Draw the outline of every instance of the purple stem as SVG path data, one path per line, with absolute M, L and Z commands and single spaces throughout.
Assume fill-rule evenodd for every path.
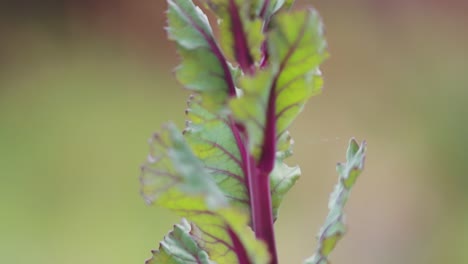
M 269 96 L 267 112 L 267 120 L 265 128 L 262 154 L 257 165 L 253 156 L 249 153 L 247 145 L 248 139 L 248 135 L 243 126 L 235 122 L 231 115 L 228 121 L 240 153 L 243 165 L 242 168 L 245 176 L 247 191 L 248 189 L 251 210 L 252 226 L 257 238 L 264 241 L 267 245 L 271 258 L 270 264 L 277 264 L 278 262 L 276 246 L 274 234 L 274 226 L 269 175 L 274 167 L 276 148 L 276 98 L 275 85 L 273 85 Z M 236 59 L 244 73 L 249 74 L 254 74 L 255 69 L 253 60 L 250 54 L 245 34 L 242 27 L 242 23 L 234 0 L 230 0 L 229 5 L 229 11 L 231 15 L 232 30 L 234 41 L 234 48 Z M 242 244 L 231 234 L 232 230 L 229 230 L 236 252 L 238 259 L 241 264 L 248 263 L 248 258 Z M 266 67 L 268 60 L 268 55 L 267 44 L 265 40 L 262 46 L 263 56 L 260 67 Z M 268 22 L 265 18 L 266 12 L 269 5 L 270 0 L 265 0 L 260 15 L 265 21 L 265 32 Z M 236 93 L 230 93 L 230 97 L 235 97 Z M 230 75 L 225 77 L 233 78 Z
M 214 39 L 210 38 L 208 39 L 207 39 L 209 44 L 212 49 L 214 54 L 220 62 L 222 66 L 226 81 L 228 85 L 228 91 L 229 95 L 233 97 L 236 96 L 236 90 L 235 86 L 230 69 L 227 63 L 227 61 L 224 55 L 216 43 Z
M 277 135 L 276 126 L 277 121 L 276 110 L 276 102 L 277 96 L 276 89 L 277 83 L 279 78 L 294 52 L 298 47 L 300 41 L 303 37 L 306 25 L 304 24 L 301 29 L 299 37 L 294 41 L 283 59 L 280 64 L 278 72 L 274 78 L 272 84 L 270 91 L 268 102 L 266 117 L 266 123 L 264 131 L 264 141 L 262 147 L 262 154 L 258 164 L 258 168 L 262 173 L 269 174 L 272 170 L 274 166 L 276 150 L 276 133 Z
M 234 47 L 233 47 L 236 59 L 242 71 L 247 74 L 253 75 L 255 70 L 254 65 L 254 61 L 249 49 L 248 42 L 247 38 L 244 31 L 242 22 L 235 0 L 230 0 L 229 3 L 229 7 L 228 7 L 231 20 L 231 29 L 232 35 L 234 42 Z
M 264 140 L 262 150 L 262 154 L 259 159 L 251 185 L 251 200 L 253 215 L 253 228 L 256 234 L 257 238 L 264 240 L 267 244 L 267 245 L 272 258 L 270 264 L 277 264 L 277 258 L 276 245 L 274 235 L 274 222 L 273 217 L 271 196 L 269 175 L 273 169 L 275 161 L 276 147 L 276 94 L 275 90 L 276 78 L 271 88 L 269 98 L 266 116 L 266 123 L 264 131 Z
M 274 78 L 270 91 L 268 102 L 266 117 L 266 122 L 264 132 L 264 141 L 262 147 L 262 153 L 258 162 L 257 166 L 254 171 L 250 173 L 251 180 L 250 185 L 250 196 L 252 208 L 253 228 L 257 238 L 264 240 L 267 244 L 270 253 L 272 258 L 270 264 L 277 264 L 277 256 L 274 236 L 273 219 L 271 197 L 269 175 L 273 169 L 275 161 L 276 147 L 276 125 L 277 121 L 276 114 L 276 101 L 277 97 L 276 88 L 278 80 L 293 53 L 298 47 L 300 41 L 304 35 L 305 23 L 301 29 L 301 33 L 291 46 L 280 65 L 278 72 Z
M 243 139 L 242 136 L 243 133 L 245 136 L 245 130 L 240 124 L 236 124 L 232 116 L 229 116 L 229 120 L 228 123 L 231 130 L 235 139 L 237 147 L 238 147 L 241 158 L 242 164 L 242 169 L 245 176 L 245 181 L 248 192 L 250 192 L 250 182 L 249 178 L 251 178 L 250 175 L 249 164 L 250 160 L 248 151 Z
M 274 222 L 272 209 L 271 194 L 269 176 L 269 172 L 266 173 L 261 171 L 255 167 L 255 159 L 248 151 L 247 145 L 248 139 L 244 130 L 239 124 L 235 124 L 233 118 L 229 117 L 229 125 L 234 136 L 241 155 L 244 173 L 246 180 L 246 186 L 249 194 L 249 198 L 251 214 L 252 227 L 257 239 L 263 240 L 267 245 L 271 259 L 269 264 L 277 264 L 278 262 L 276 246 L 274 235 Z M 236 254 L 240 260 L 239 252 L 236 249 Z M 241 137 L 241 132 L 244 136 L 244 138 Z
M 242 242 L 235 232 L 234 232 L 230 226 L 228 226 L 227 229 L 229 235 L 233 244 L 233 247 L 239 262 L 237 263 L 242 264 L 251 264 L 247 251 L 244 246 Z
M 265 0 L 263 4 L 262 8 L 259 14 L 259 16 L 263 19 L 265 19 L 266 12 L 270 2 L 269 0 Z
M 251 198 L 251 205 L 253 224 L 253 229 L 256 235 L 257 239 L 263 240 L 266 243 L 271 257 L 270 264 L 277 264 L 278 262 L 274 231 L 272 206 L 269 174 L 261 171 L 257 168 L 251 166 Z M 251 159 L 251 164 L 255 164 L 253 156 Z
M 257 167 L 254 157 L 248 151 L 247 143 L 248 141 L 248 136 L 243 126 L 235 122 L 231 115 L 228 121 L 233 134 L 241 156 L 243 166 L 242 167 L 246 181 L 246 186 L 248 191 L 251 210 L 251 215 L 252 227 L 257 238 L 263 240 L 267 245 L 271 258 L 270 264 L 278 264 L 276 245 L 274 235 L 274 224 L 271 197 L 269 174 L 273 168 L 276 149 L 276 133 L 275 102 L 276 98 L 274 85 L 270 93 L 269 104 L 267 112 L 267 123 L 266 128 L 272 127 L 274 129 L 265 129 L 265 138 L 261 161 Z M 267 144 L 266 142 L 273 142 Z

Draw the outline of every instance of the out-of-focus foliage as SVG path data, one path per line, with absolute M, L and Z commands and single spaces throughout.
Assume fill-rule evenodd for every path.
M 353 139 L 352 139 L 349 144 L 346 156 L 347 161 L 344 163 L 339 163 L 337 166 L 337 171 L 339 175 L 338 182 L 330 197 L 330 200 L 328 206 L 330 211 L 318 235 L 318 246 L 316 251 L 313 256 L 304 262 L 306 264 L 326 264 L 330 263 L 329 256 L 338 242 L 343 236 L 346 230 L 344 220 L 345 216 L 344 209 L 350 194 L 351 189 L 362 171 L 364 166 L 366 147 L 366 143 L 365 142 L 360 145 Z
M 210 261 L 207 253 L 200 249 L 199 245 L 196 240 L 191 236 L 194 231 L 194 227 L 190 225 L 190 223 L 184 219 L 180 224 L 174 225 L 174 230 L 169 233 L 160 244 L 160 249 L 153 251 L 154 257 L 145 263 L 150 264 L 157 264 L 161 263 L 174 264 L 211 264 L 215 262 Z
M 143 167 L 141 180 L 143 195 L 148 202 L 155 202 L 159 205 L 169 209 L 186 218 L 191 222 L 192 230 L 190 236 L 196 244 L 196 251 L 201 253 L 204 260 L 208 262 L 210 258 L 216 263 L 238 263 L 238 254 L 233 236 L 237 237 L 249 253 L 249 260 L 253 263 L 265 264 L 268 260 L 268 254 L 264 244 L 256 240 L 254 235 L 248 227 L 248 216 L 245 212 L 229 205 L 226 195 L 223 182 L 218 186 L 216 182 L 197 155 L 198 153 L 193 153 L 190 146 L 180 132 L 173 125 L 169 125 L 159 134 L 154 135 L 151 144 L 152 149 L 147 161 Z M 167 254 L 177 260 L 180 251 L 184 251 L 186 246 L 182 243 L 173 243 L 165 250 L 155 252 L 153 262 L 157 264 L 159 259 L 165 259 Z M 160 247 L 164 247 L 166 241 L 162 241 Z

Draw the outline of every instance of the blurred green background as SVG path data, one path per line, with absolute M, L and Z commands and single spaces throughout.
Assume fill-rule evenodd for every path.
M 17 1 L 0 1 L 0 263 L 68 263 L 141 263 L 150 256 L 150 252 L 178 219 L 166 210 L 146 206 L 139 194 L 139 165 L 144 161 L 147 151 L 146 139 L 167 120 L 174 120 L 181 128 L 187 93 L 175 81 L 172 70 L 178 63 L 174 45 L 167 40 L 163 30 L 165 1 L 95 0 Z M 467 158 L 468 142 L 468 4 L 464 1 L 309 0 L 321 13 L 325 23 L 331 58 L 324 64 L 325 89 L 322 95 L 313 98 L 291 130 L 296 142 L 295 155 L 288 163 L 302 165 L 303 176 L 284 201 L 276 227 L 281 263 L 298 263 L 311 254 L 315 246 L 315 236 L 327 212 L 327 200 L 336 180 L 335 163 L 343 160 L 348 137 L 368 140 L 369 148 L 366 169 L 353 192 L 347 210 L 348 234 L 332 256 L 334 263 L 388 264 L 401 263 L 468 263 L 468 162 Z

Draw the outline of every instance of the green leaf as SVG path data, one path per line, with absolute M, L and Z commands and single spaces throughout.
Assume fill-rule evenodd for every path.
M 199 207 L 204 207 L 205 203 L 212 208 L 220 207 L 228 203 L 223 194 L 218 188 L 201 163 L 193 153 L 183 137 L 173 125 L 169 123 L 160 134 L 154 134 L 150 141 L 150 153 L 146 162 L 142 167 L 141 181 L 142 185 L 142 195 L 149 204 L 156 201 L 167 206 L 172 204 L 173 198 L 182 197 L 187 193 L 196 197 L 193 202 L 187 201 L 189 207 L 197 202 Z M 180 188 L 171 188 L 177 186 Z
M 281 5 L 281 8 L 287 8 L 287 9 L 291 8 L 295 1 L 296 0 L 283 0 L 281 1 L 285 3 Z M 277 0 L 279 1 L 281 0 Z
M 206 109 L 200 104 L 199 97 L 196 96 L 191 98 L 188 104 L 187 115 L 188 120 L 184 135 L 196 156 L 203 164 L 206 170 L 211 176 L 228 201 L 230 205 L 243 211 L 250 215 L 250 209 L 249 196 L 245 174 L 243 170 L 243 161 L 230 126 L 227 113 L 224 116 L 223 113 L 214 114 Z M 293 185 L 298 178 L 301 170 L 297 167 L 290 167 L 280 162 L 285 158 L 289 156 L 291 152 L 289 140 L 291 140 L 287 133 L 282 140 L 284 144 L 282 151 L 278 152 L 278 159 L 275 168 L 270 177 L 271 184 L 272 202 L 273 211 L 276 218 L 280 204 L 286 193 Z
M 200 8 L 194 5 L 192 1 L 176 0 L 168 0 L 168 11 L 167 15 L 168 19 L 168 26 L 167 30 L 169 38 L 170 39 L 175 41 L 182 47 L 189 50 L 193 50 L 199 48 L 210 48 L 210 43 L 213 39 L 213 33 L 207 17 Z
M 325 45 L 320 18 L 314 10 L 286 14 L 279 14 L 272 21 L 272 29 L 268 36 L 271 67 L 259 72 L 254 76 L 243 76 L 238 83 L 243 92 L 243 96 L 230 100 L 230 107 L 234 116 L 238 122 L 245 124 L 249 135 L 249 151 L 258 159 L 261 155 L 267 119 L 268 103 L 271 89 L 275 92 L 276 115 L 275 116 L 277 140 L 277 158 L 271 178 L 273 210 L 276 218 L 280 203 L 286 193 L 298 179 L 301 170 L 297 167 L 289 167 L 282 161 L 291 154 L 291 141 L 287 129 L 302 109 L 306 101 L 313 95 L 320 91 L 322 83 L 318 66 L 326 57 Z
M 260 16 L 262 12 L 263 9 L 265 8 L 263 16 L 266 20 L 269 20 L 272 15 L 280 11 L 281 10 L 289 10 L 295 1 L 296 0 L 252 0 L 252 7 L 251 14 L 256 16 Z M 265 4 L 267 4 L 266 8 L 265 5 Z
M 187 141 L 190 145 L 198 159 L 202 162 L 205 169 L 210 175 L 231 205 L 249 213 L 249 198 L 243 166 L 243 161 L 241 156 L 232 131 L 228 121 L 228 117 L 222 113 L 214 114 L 204 108 L 200 103 L 200 97 L 192 97 L 188 104 L 188 108 L 186 112 L 188 120 L 184 134 Z
M 270 4 L 268 9 L 266 13 L 266 16 L 269 17 L 281 10 L 288 10 L 293 5 L 294 1 L 295 0 L 270 0 Z
M 230 107 L 234 116 L 238 122 L 245 124 L 249 137 L 249 150 L 257 159 L 260 155 L 263 141 L 266 118 L 266 114 L 268 102 L 269 92 L 272 85 L 272 79 L 273 75 L 270 69 L 266 70 L 257 72 L 255 76 L 244 76 L 239 79 L 239 85 L 243 92 L 243 96 L 230 100 Z
M 272 205 L 274 218 L 275 220 L 278 218 L 280 205 L 285 196 L 299 178 L 301 174 L 301 169 L 297 166 L 291 167 L 287 165 L 279 159 L 277 159 L 273 170 L 270 175 L 270 183 L 272 195 Z
M 278 14 L 272 21 L 272 29 L 267 38 L 269 49 L 271 67 L 253 77 L 245 76 L 239 80 L 239 85 L 244 93 L 243 97 L 232 100 L 230 104 L 233 113 L 237 120 L 246 124 L 249 133 L 250 149 L 258 159 L 265 132 L 266 115 L 270 90 L 274 90 L 276 108 L 275 117 L 277 138 L 280 139 L 292 122 L 302 110 L 306 101 L 312 96 L 321 92 L 322 80 L 318 66 L 326 57 L 325 44 L 322 26 L 319 16 L 314 10 L 298 12 Z
M 262 29 L 263 25 L 262 21 L 258 18 L 250 16 L 253 7 L 251 1 L 237 0 L 208 0 L 208 6 L 219 16 L 220 43 L 225 55 L 229 60 L 238 62 L 241 68 L 245 71 L 250 72 L 255 62 L 261 58 L 261 46 L 264 40 Z
M 204 95 L 204 104 L 212 109 L 220 107 L 226 100 L 229 94 L 235 94 L 235 88 L 233 70 L 224 57 L 214 38 L 212 30 L 207 17 L 200 8 L 194 5 L 192 1 L 182 0 L 168 0 L 168 24 L 167 31 L 170 39 L 177 43 L 179 53 L 183 60 L 181 65 L 177 68 L 176 72 L 178 80 L 188 89 Z
M 253 233 L 248 227 L 249 218 L 247 213 L 230 205 L 224 193 L 217 185 L 209 171 L 194 153 L 180 132 L 172 125 L 167 125 L 160 134 L 155 135 L 150 141 L 151 151 L 147 161 L 142 168 L 141 181 L 143 195 L 148 202 L 152 202 L 169 209 L 192 222 L 197 231 L 195 237 L 200 249 L 207 252 L 211 260 L 217 263 L 236 263 L 238 257 L 233 235 L 237 238 L 248 253 L 251 263 L 267 263 L 269 257 L 267 249 L 263 243 L 256 240 Z
M 318 94 L 321 90 L 323 82 L 320 74 L 319 66 L 327 56 L 326 49 L 326 43 L 323 34 L 323 27 L 320 16 L 315 10 L 311 10 L 289 13 L 282 13 L 275 16 L 271 22 L 273 29 L 268 38 L 270 61 L 274 70 L 274 81 L 273 83 L 276 94 L 276 100 L 277 136 L 285 132 L 292 122 L 302 110 L 307 100 L 312 96 Z
M 168 234 L 160 244 L 159 249 L 152 252 L 154 256 L 145 263 L 148 264 L 159 264 L 163 263 L 170 264 L 216 264 L 209 259 L 208 253 L 199 246 L 193 234 L 196 228 L 187 221 L 184 218 L 180 224 L 174 225 L 174 229 Z
M 337 171 L 339 175 L 339 181 L 330 197 L 329 205 L 328 206 L 330 210 L 325 222 L 318 235 L 318 246 L 313 256 L 304 262 L 306 264 L 325 264 L 329 263 L 328 257 L 335 247 L 338 241 L 341 239 L 345 232 L 344 217 L 344 207 L 348 199 L 351 190 L 357 178 L 364 168 L 364 164 L 366 152 L 366 144 L 364 141 L 360 146 L 355 139 L 351 139 L 348 148 L 346 157 L 347 161 L 346 163 L 337 165 Z

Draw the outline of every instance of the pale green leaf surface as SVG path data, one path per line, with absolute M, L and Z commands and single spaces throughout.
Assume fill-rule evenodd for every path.
M 270 58 L 270 68 L 258 73 L 254 77 L 246 76 L 240 78 L 239 85 L 244 93 L 243 97 L 231 100 L 230 105 L 235 118 L 246 124 L 249 134 L 249 147 L 256 157 L 260 157 L 266 120 L 269 93 L 273 88 L 276 98 L 276 132 L 279 140 L 292 122 L 302 110 L 306 101 L 312 96 L 320 92 L 322 85 L 322 80 L 320 76 L 319 65 L 326 57 L 325 45 L 320 18 L 314 10 L 298 12 L 278 14 L 272 21 L 272 29 L 267 38 L 269 46 Z
M 195 156 L 182 135 L 171 123 L 165 127 L 161 133 L 154 134 L 150 141 L 150 153 L 145 164 L 142 167 L 141 181 L 142 185 L 142 195 L 149 204 L 157 200 L 159 204 L 166 202 L 165 206 L 172 204 L 172 198 L 177 197 L 194 196 L 198 198 L 204 198 L 197 202 L 203 207 L 206 204 L 214 208 L 223 206 L 228 203 L 222 193 L 204 168 L 202 162 Z M 185 196 L 184 192 L 190 194 Z
M 281 13 L 274 17 L 272 24 L 273 29 L 268 38 L 270 57 L 270 61 L 275 71 L 275 78 L 274 87 L 276 94 L 276 104 L 277 134 L 280 135 L 285 132 L 292 122 L 302 110 L 306 101 L 312 96 L 317 94 L 321 91 L 322 85 L 322 80 L 320 74 L 319 65 L 323 62 L 327 55 L 326 50 L 326 43 L 323 34 L 323 28 L 321 20 L 318 14 L 315 10 L 308 10 L 299 12 L 285 13 Z
M 253 122 L 246 122 L 247 129 L 252 132 L 249 136 L 253 139 L 249 142 L 259 142 L 263 137 L 262 130 L 257 127 L 264 123 L 264 116 L 258 116 L 254 121 L 255 113 L 263 110 L 265 104 L 267 104 L 268 94 L 266 94 L 267 89 L 262 89 L 262 85 L 268 84 L 268 81 L 271 75 L 266 71 L 258 74 L 256 78 L 246 78 L 242 79 L 245 88 L 245 92 L 251 95 L 256 94 L 256 96 L 246 97 L 239 99 L 232 100 L 230 106 L 237 113 L 237 117 L 246 120 L 254 120 Z M 276 159 L 274 168 L 270 175 L 270 183 L 272 196 L 272 206 L 274 218 L 277 218 L 280 205 L 286 194 L 293 186 L 295 182 L 299 179 L 300 174 L 300 170 L 299 166 L 291 167 L 285 164 L 283 160 L 291 155 L 291 139 L 288 133 L 284 133 L 278 140 Z M 258 156 L 260 151 L 260 145 L 252 147 L 254 155 Z M 257 100 L 263 98 L 261 103 Z
M 200 8 L 194 5 L 192 1 L 180 0 L 168 0 L 168 10 L 167 14 L 168 20 L 168 25 L 167 30 L 169 39 L 173 40 L 183 47 L 190 50 L 196 49 L 202 47 L 209 48 L 210 46 L 209 40 L 213 35 L 212 30 L 207 17 Z
M 228 124 L 227 116 L 222 116 L 223 113 L 214 114 L 204 108 L 200 105 L 198 97 L 193 97 L 189 103 L 187 114 L 188 121 L 184 134 L 195 154 L 202 162 L 204 166 L 228 200 L 230 204 L 249 213 L 249 199 L 240 153 L 231 129 Z
M 182 58 L 182 64 L 177 68 L 176 72 L 178 80 L 188 89 L 204 94 L 204 105 L 213 109 L 218 108 L 223 104 L 228 96 L 229 87 L 233 85 L 231 67 L 228 65 L 215 40 L 207 17 L 199 7 L 195 6 L 192 1 L 182 0 L 168 0 L 168 24 L 167 31 L 170 39 L 177 43 L 179 53 Z
M 223 116 L 223 113 L 214 114 L 202 107 L 198 101 L 198 97 L 194 97 L 190 100 L 187 112 L 188 122 L 184 134 L 194 153 L 203 163 L 205 168 L 210 174 L 231 205 L 249 214 L 250 210 L 249 197 L 245 177 L 242 166 L 242 161 L 237 144 L 228 123 L 227 116 Z M 291 154 L 289 134 L 285 134 L 282 141 L 284 144 L 281 151 L 278 151 L 277 163 L 270 177 L 271 181 L 272 205 L 274 214 L 276 219 L 279 206 L 286 193 L 293 185 L 298 178 L 301 170 L 297 167 L 289 167 L 281 162 L 285 158 Z
M 347 159 L 346 163 L 336 165 L 339 176 L 339 181 L 331 195 L 328 206 L 330 210 L 325 222 L 318 235 L 318 246 L 313 256 L 305 261 L 304 264 L 328 264 L 329 262 L 328 257 L 335 247 L 338 241 L 341 239 L 345 232 L 344 217 L 344 207 L 348 199 L 351 189 L 360 173 L 363 171 L 366 152 L 366 144 L 364 141 L 360 146 L 353 138 L 349 144 L 346 157 Z
M 261 57 L 261 46 L 264 40 L 262 32 L 262 23 L 259 19 L 251 20 L 247 20 L 243 25 L 247 39 L 247 43 L 249 48 L 250 55 L 254 61 L 259 61 Z M 220 42 L 224 52 L 229 60 L 235 61 L 235 52 L 236 48 L 234 44 L 234 39 L 232 33 L 230 32 L 231 24 L 227 19 L 220 21 Z
M 274 219 L 276 220 L 278 218 L 280 205 L 285 196 L 299 178 L 301 174 L 301 169 L 297 166 L 291 167 L 287 165 L 280 160 L 277 159 L 273 170 L 270 175 L 270 183 L 272 195 L 272 203 Z
M 282 9 L 287 10 L 293 5 L 294 1 L 295 0 L 270 0 L 270 6 L 267 12 L 267 16 L 269 17 L 276 13 Z
M 296 0 L 252 0 L 252 7 L 251 14 L 255 14 L 253 15 L 259 16 L 264 5 L 266 1 L 269 1 L 269 3 L 264 15 L 267 20 L 274 14 L 281 10 L 289 10 L 295 1 Z
M 196 240 L 201 249 L 207 252 L 211 260 L 220 264 L 237 263 L 237 256 L 233 249 L 231 237 L 228 232 L 229 227 L 235 232 L 249 253 L 252 263 L 266 263 L 269 257 L 265 245 L 261 242 L 256 240 L 254 235 L 248 227 L 249 216 L 243 211 L 230 205 L 224 193 L 218 186 L 209 171 L 194 153 L 182 134 L 172 125 L 168 125 L 161 133 L 154 136 L 150 142 L 151 150 L 147 161 L 142 168 L 141 182 L 143 195 L 147 201 L 156 203 L 175 212 L 179 215 L 186 218 L 196 226 L 197 234 Z
M 164 240 L 160 242 L 159 249 L 152 251 L 153 255 L 151 259 L 147 260 L 145 264 L 163 264 L 161 263 L 170 264 L 216 264 L 209 259 L 208 253 L 201 248 L 192 233 L 196 227 L 190 224 L 187 220 L 183 219 L 181 223 L 174 225 L 174 229 L 169 234 L 165 236 Z
M 271 178 L 271 185 L 279 188 L 272 187 L 272 194 L 273 210 L 276 218 L 280 203 L 286 193 L 298 179 L 300 172 L 298 167 L 289 167 L 282 161 L 291 154 L 290 137 L 286 130 L 302 109 L 306 101 L 313 95 L 320 91 L 322 83 L 318 66 L 326 57 L 325 45 L 320 18 L 314 10 L 280 14 L 272 20 L 272 29 L 268 36 L 271 66 L 253 76 L 243 76 L 239 81 L 239 85 L 245 95 L 230 101 L 230 107 L 235 118 L 246 125 L 249 136 L 249 149 L 256 158 L 260 157 L 265 133 L 266 115 L 270 91 L 274 89 L 276 100 L 277 160 Z
M 249 53 L 254 61 L 258 61 L 261 56 L 261 46 L 264 40 L 262 31 L 263 23 L 259 18 L 252 18 L 250 15 L 254 7 L 252 1 L 238 0 L 233 0 L 236 6 L 242 23 L 241 27 L 246 37 L 249 50 Z M 238 48 L 235 44 L 233 30 L 232 14 L 229 10 L 229 4 L 231 0 L 209 0 L 208 5 L 219 18 L 220 43 L 227 58 L 232 61 L 236 61 L 235 53 Z
M 184 87 L 199 93 L 206 93 L 212 95 L 208 97 L 212 100 L 217 101 L 216 97 L 225 97 L 226 89 L 220 89 L 220 87 L 226 87 L 226 83 L 224 77 L 224 71 L 219 65 L 218 58 L 209 50 L 205 48 L 201 48 L 194 50 L 187 50 L 179 47 L 179 54 L 184 58 L 182 64 L 176 68 L 176 75 L 178 80 L 186 86 Z
M 249 151 L 257 158 L 259 157 L 263 141 L 265 122 L 266 124 L 266 111 L 268 103 L 269 92 L 272 85 L 273 73 L 268 69 L 263 71 L 257 72 L 255 76 L 244 76 L 239 79 L 239 85 L 245 95 L 241 97 L 230 100 L 230 107 L 235 118 L 241 122 L 246 126 L 249 136 Z

